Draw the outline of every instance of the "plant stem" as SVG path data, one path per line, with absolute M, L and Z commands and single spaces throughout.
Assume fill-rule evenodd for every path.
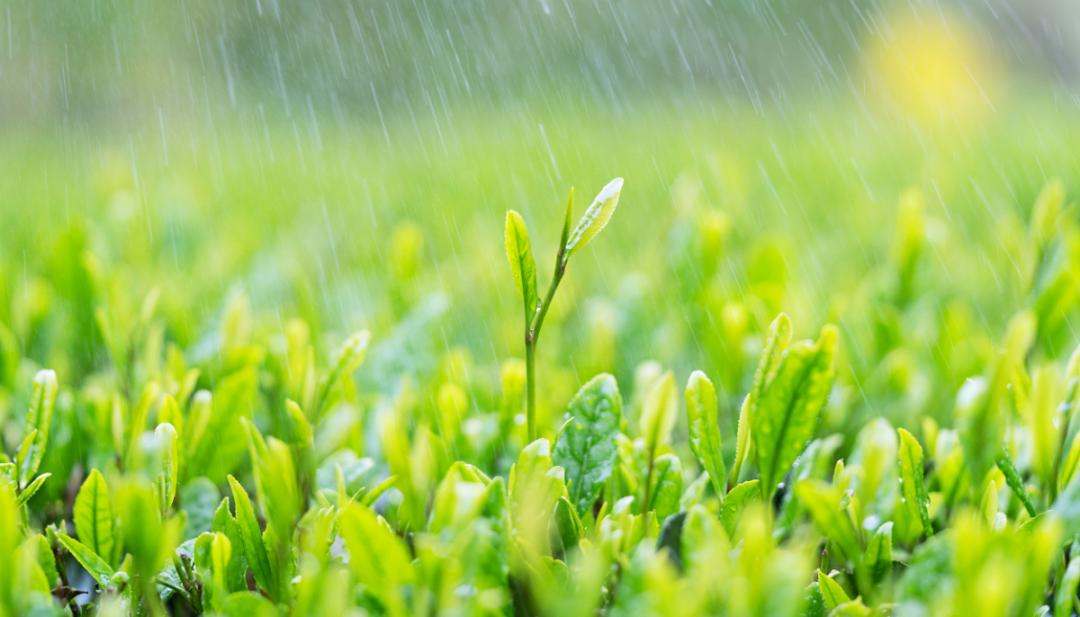
M 643 526 L 647 533 L 648 527 L 648 522 L 650 510 L 651 491 L 651 487 L 655 466 L 655 449 L 649 453 L 649 462 L 646 475 L 642 506 L 641 507 Z
M 535 423 L 535 345 L 528 332 L 526 334 L 526 368 L 527 390 L 527 441 L 530 443 L 535 440 L 535 434 L 536 430 Z
M 567 263 L 564 249 L 560 249 L 557 257 L 554 275 L 543 300 L 539 305 L 535 315 L 531 322 L 526 324 L 525 344 L 526 350 L 527 406 L 527 438 L 530 443 L 537 438 L 535 387 L 535 353 L 539 335 L 547 313 L 552 303 L 554 295 L 565 273 Z

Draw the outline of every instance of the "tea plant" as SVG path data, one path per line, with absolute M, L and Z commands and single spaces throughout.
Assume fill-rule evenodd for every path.
M 410 342 L 423 338 L 427 305 L 413 298 L 421 231 L 405 227 L 390 240 L 397 281 L 391 312 L 411 307 L 382 334 L 361 330 L 347 336 L 322 327 L 316 315 L 260 320 L 245 294 L 234 294 L 196 343 L 184 346 L 183 321 L 168 317 L 157 290 L 138 298 L 85 255 L 78 233 L 64 238 L 62 253 L 84 255 L 60 282 L 87 334 L 88 350 L 38 354 L 31 335 L 50 323 L 54 333 L 71 315 L 26 291 L 10 324 L 0 321 L 0 399 L 5 453 L 0 458 L 0 615 L 529 615 L 932 616 L 1069 617 L 1080 607 L 1080 347 L 1063 358 L 1056 350 L 1078 344 L 1072 327 L 1080 288 L 1080 227 L 1059 183 L 1040 194 L 1015 260 L 1020 302 L 995 343 L 981 344 L 944 286 L 927 283 L 933 225 L 916 195 L 905 195 L 892 251 L 813 338 L 798 338 L 797 320 L 773 310 L 759 279 L 711 315 L 723 270 L 711 265 L 708 284 L 689 277 L 657 303 L 675 302 L 681 313 L 666 322 L 665 336 L 677 336 L 679 323 L 699 327 L 713 357 L 708 371 L 644 361 L 622 378 L 617 367 L 579 378 L 563 370 L 606 340 L 601 322 L 545 366 L 545 390 L 537 389 L 537 343 L 571 258 L 604 228 L 619 202 L 621 179 L 603 188 L 575 226 L 571 192 L 549 287 L 541 298 L 530 241 L 520 214 L 508 212 L 503 242 L 523 308 L 525 355 L 486 371 L 458 348 L 406 362 Z M 725 222 L 691 202 L 664 272 L 687 274 L 687 262 L 721 260 Z M 563 343 L 567 319 L 544 340 Z M 932 325 L 932 341 L 904 324 Z M 57 361 L 55 372 L 38 364 L 41 356 Z M 558 394 L 568 379 L 577 393 Z
M 571 188 L 552 278 L 543 300 L 538 295 L 536 266 L 524 220 L 515 210 L 507 211 L 505 235 L 506 253 L 516 282 L 521 290 L 524 313 L 524 338 L 526 362 L 527 396 L 527 427 L 529 440 L 536 438 L 535 353 L 543 323 L 553 301 L 554 295 L 566 271 L 570 258 L 575 251 L 582 248 L 606 226 L 617 206 L 623 183 L 622 178 L 616 178 L 603 188 L 575 226 L 571 229 L 574 201 L 574 192 Z

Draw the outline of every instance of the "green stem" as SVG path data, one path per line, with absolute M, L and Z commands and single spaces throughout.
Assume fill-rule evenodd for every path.
M 1022 480 L 1019 474 L 1008 455 L 1003 453 L 995 461 L 997 466 L 1002 472 L 1006 479 L 1006 483 L 1019 500 L 1027 512 L 1030 517 L 1034 518 L 1037 514 L 1037 510 L 1027 494 Z
M 556 266 L 553 278 L 543 300 L 538 307 L 534 318 L 526 324 L 525 344 L 526 350 L 527 394 L 527 436 L 530 443 L 537 438 L 535 388 L 535 353 L 540 332 L 556 291 L 565 273 L 567 264 L 564 250 L 560 249 L 556 261 Z
M 643 526 L 647 534 L 648 531 L 648 524 L 649 514 L 651 510 L 650 506 L 651 494 L 651 487 L 655 466 L 655 448 L 650 453 L 649 463 L 648 465 L 643 496 L 643 503 L 641 507 L 641 511 L 643 516 Z

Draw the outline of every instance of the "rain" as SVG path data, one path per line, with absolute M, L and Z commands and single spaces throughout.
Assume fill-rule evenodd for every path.
M 889 0 L 814 2 L 775 0 L 225 0 L 0 2 L 0 615 L 792 615 L 1080 615 L 1080 481 L 1080 155 L 1080 6 L 1068 0 Z

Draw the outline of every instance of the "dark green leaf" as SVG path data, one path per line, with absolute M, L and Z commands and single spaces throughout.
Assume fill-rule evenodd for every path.
M 615 378 L 607 373 L 595 377 L 582 387 L 570 403 L 567 415 L 568 422 L 557 439 L 553 453 L 553 461 L 565 469 L 570 500 L 582 515 L 589 510 L 614 469 L 617 451 L 615 440 L 621 419 L 622 401 Z

